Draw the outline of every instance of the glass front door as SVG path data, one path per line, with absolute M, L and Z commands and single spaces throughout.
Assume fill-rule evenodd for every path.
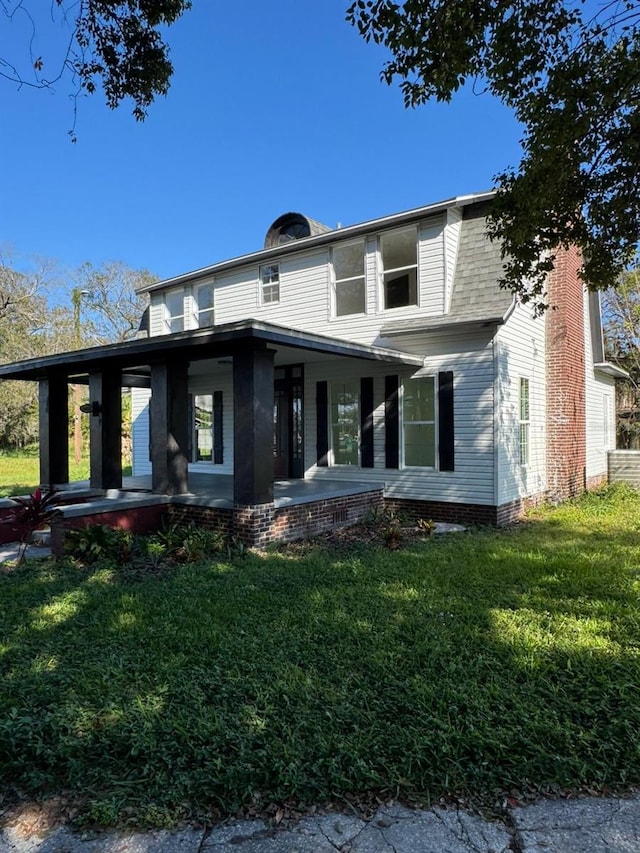
M 276 368 L 274 387 L 274 477 L 279 478 L 302 478 L 304 474 L 303 421 L 303 369 L 301 365 Z

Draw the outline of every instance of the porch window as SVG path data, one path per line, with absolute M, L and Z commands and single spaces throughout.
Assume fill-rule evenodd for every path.
M 520 380 L 519 399 L 519 460 L 521 465 L 528 465 L 530 454 L 530 400 L 529 379 L 521 376 Z
M 213 395 L 208 394 L 206 395 L 195 395 L 193 399 L 194 425 L 194 461 L 200 461 L 213 462 L 213 449 L 214 445 L 213 440 Z
M 213 284 L 210 283 L 199 286 L 196 293 L 197 315 L 197 324 L 198 328 L 210 326 L 214 325 L 214 293 Z
M 358 380 L 331 383 L 331 418 L 333 461 L 335 465 L 359 465 L 359 446 L 360 412 L 359 397 L 360 385 Z
M 279 264 L 268 264 L 260 267 L 260 298 L 261 304 L 277 303 L 280 299 L 280 287 Z
M 169 291 L 164 297 L 165 313 L 165 328 L 167 333 L 171 333 L 183 331 L 185 327 L 184 300 L 184 289 Z
M 403 384 L 402 405 L 403 429 L 403 457 L 405 466 L 434 468 L 436 464 L 436 394 L 435 377 L 429 376 L 406 380 Z
M 356 314 L 361 314 L 365 312 L 365 283 L 364 260 L 364 241 L 335 246 L 332 255 L 333 262 L 334 282 L 335 316 L 341 316 Z
M 380 240 L 380 249 L 382 265 L 383 293 L 383 302 L 385 309 L 391 309 L 413 305 L 417 305 L 417 232 L 415 226 L 382 234 Z

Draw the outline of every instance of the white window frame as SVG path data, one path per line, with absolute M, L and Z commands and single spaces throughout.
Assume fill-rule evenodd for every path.
M 428 471 L 438 471 L 438 448 L 439 444 L 438 423 L 438 378 L 436 374 L 421 374 L 420 376 L 404 378 L 401 383 L 400 390 L 400 424 L 401 446 L 401 467 L 406 469 Z M 433 425 L 434 429 L 434 442 L 433 446 L 434 456 L 434 462 L 433 466 L 425 466 L 411 465 L 406 463 L 405 445 L 406 426 L 409 425 Z M 408 383 L 427 379 L 431 380 L 433 385 L 434 405 L 434 415 L 433 420 L 414 420 L 408 421 L 405 417 L 405 408 L 404 404 L 405 388 Z
M 520 376 L 518 384 L 518 453 L 520 466 L 526 467 L 530 464 L 531 452 L 531 384 L 528 376 Z M 524 410 L 523 405 L 526 401 L 526 411 Z M 523 396 L 524 389 L 526 389 L 526 396 Z
M 201 283 L 196 289 L 195 296 L 195 310 L 194 314 L 197 328 L 206 328 L 215 325 L 215 294 L 213 281 Z M 206 289 L 210 289 L 212 298 L 211 297 L 212 304 L 211 306 L 203 309 L 200 306 L 200 293 Z M 201 320 L 202 315 L 211 313 L 211 322 L 202 323 Z
M 165 293 L 163 298 L 164 324 L 166 333 L 177 333 L 186 329 L 186 323 L 185 302 L 187 295 L 186 291 L 183 287 L 181 290 L 169 291 Z M 170 313 L 167 301 L 168 297 L 177 296 L 179 292 L 182 296 L 182 313 L 173 315 Z M 178 320 L 182 320 L 181 324 L 182 328 L 178 329 L 172 329 L 172 324 Z
M 331 450 L 330 455 L 331 465 L 336 467 L 345 468 L 361 468 L 361 405 L 360 380 L 357 378 L 347 378 L 343 380 L 331 380 L 329 384 L 330 392 L 329 404 L 328 409 L 330 446 Z M 353 465 L 346 462 L 338 462 L 336 459 L 336 449 L 334 445 L 334 426 L 338 426 L 334 422 L 334 402 L 339 391 L 340 386 L 347 386 L 352 385 L 356 388 L 357 404 L 357 463 Z
M 199 464 L 214 464 L 214 397 L 213 393 L 205 393 L 203 394 L 194 394 L 192 407 L 193 411 L 192 426 L 192 462 Z M 197 426 L 197 400 L 204 397 L 210 398 L 211 404 L 211 426 L 206 430 Z M 198 452 L 199 446 L 198 439 L 199 433 L 207 431 L 210 433 L 211 453 L 211 459 L 198 459 Z
M 281 266 L 279 262 L 275 262 L 262 265 L 259 268 L 259 304 L 263 306 L 278 304 L 281 299 Z M 265 280 L 265 270 L 276 270 L 277 280 Z M 271 297 L 275 291 L 275 298 Z M 265 298 L 268 293 L 269 298 Z
M 366 315 L 367 311 L 366 263 L 366 242 L 363 238 L 358 240 L 341 243 L 332 248 L 331 253 L 331 272 L 332 296 L 331 317 L 339 319 L 350 317 L 361 317 Z M 353 246 L 360 246 L 362 249 L 362 276 L 353 276 L 348 278 L 338 279 L 336 275 L 334 262 L 335 252 Z M 362 279 L 362 284 L 364 300 L 363 310 L 351 313 L 338 314 L 338 285 L 358 281 Z
M 377 241 L 377 265 L 379 272 L 379 303 L 382 311 L 395 311 L 419 307 L 420 303 L 419 245 L 419 229 L 415 224 L 379 233 Z M 396 233 L 413 231 L 415 240 L 415 264 L 386 269 L 384 264 L 383 239 L 390 237 Z M 410 302 L 404 305 L 392 307 L 387 307 L 385 275 L 401 272 L 415 270 L 416 286 L 415 302 Z

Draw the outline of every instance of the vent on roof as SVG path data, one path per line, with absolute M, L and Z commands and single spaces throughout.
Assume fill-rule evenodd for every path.
M 272 248 L 283 245 L 295 240 L 328 232 L 332 229 L 299 213 L 291 212 L 283 215 L 276 219 L 267 232 L 264 245 L 265 249 Z

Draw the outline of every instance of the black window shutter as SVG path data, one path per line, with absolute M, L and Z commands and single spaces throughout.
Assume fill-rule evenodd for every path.
M 195 421 L 194 398 L 193 394 L 187 394 L 187 409 L 188 429 L 187 450 L 187 454 L 189 462 L 194 461 L 194 450 L 193 441 L 195 429 Z
M 439 372 L 438 379 L 438 416 L 439 438 L 439 470 L 444 471 L 454 471 L 454 396 L 453 371 Z
M 360 399 L 361 429 L 361 467 L 366 468 L 374 468 L 374 436 L 373 419 L 374 401 L 373 378 L 365 377 L 361 378 Z
M 213 460 L 215 464 L 223 464 L 223 398 L 222 391 L 215 391 L 213 395 Z
M 317 465 L 323 467 L 328 466 L 328 385 L 327 381 L 318 381 L 316 384 L 316 414 L 317 422 L 316 437 Z
M 150 395 L 148 402 L 148 421 L 149 433 L 148 450 L 149 462 L 152 462 L 152 438 L 153 434 L 152 423 L 152 399 Z
M 385 376 L 385 466 L 388 468 L 399 468 L 399 380 L 397 375 Z

